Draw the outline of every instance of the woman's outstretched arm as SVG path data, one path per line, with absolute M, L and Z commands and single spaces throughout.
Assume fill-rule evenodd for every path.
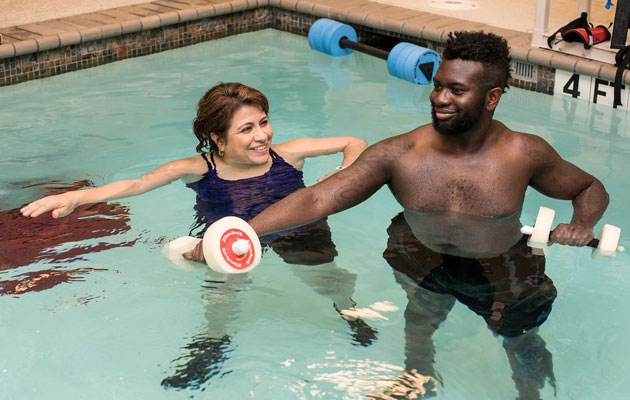
M 54 218 L 62 217 L 70 213 L 77 207 L 81 205 L 138 195 L 162 186 L 187 175 L 201 175 L 206 172 L 207 166 L 200 156 L 193 157 L 169 162 L 146 174 L 136 179 L 119 180 L 96 188 L 72 191 L 56 195 L 47 196 L 37 200 L 21 208 L 22 215 L 29 217 L 36 217 L 51 210 Z

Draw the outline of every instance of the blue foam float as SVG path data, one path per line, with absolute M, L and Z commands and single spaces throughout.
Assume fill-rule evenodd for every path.
M 401 79 L 419 84 L 427 84 L 431 83 L 441 61 L 439 54 L 433 50 L 409 43 L 401 42 L 391 50 L 387 60 L 387 67 L 390 74 Z
M 353 49 L 382 58 L 387 60 L 387 67 L 390 74 L 395 77 L 417 84 L 426 84 L 431 83 L 441 61 L 439 54 L 433 50 L 409 43 L 403 42 L 399 43 L 389 52 L 366 45 L 357 42 L 357 33 L 353 27 L 327 18 L 322 18 L 313 23 L 308 34 L 308 43 L 312 49 L 334 56 L 342 56 L 353 53 Z M 341 43 L 343 39 L 343 47 Z
M 357 38 L 356 31 L 349 25 L 340 23 L 340 22 L 325 18 L 323 18 L 316 21 L 309 30 L 308 37 L 308 41 L 311 48 L 329 55 L 336 56 L 342 56 L 353 53 L 353 49 L 343 48 L 340 45 L 340 40 L 345 37 L 349 40 L 356 42 Z

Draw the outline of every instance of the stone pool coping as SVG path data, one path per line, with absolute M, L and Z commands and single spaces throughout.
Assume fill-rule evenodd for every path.
M 101 62 L 84 63 L 75 68 L 55 68 L 52 73 L 39 74 L 28 71 L 19 75 L 12 69 L 19 58 L 23 63 L 28 58 L 35 59 L 38 54 L 55 50 L 120 38 L 128 35 L 191 24 L 205 20 L 261 9 L 277 10 L 313 18 L 302 18 L 301 25 L 310 25 L 317 17 L 327 17 L 381 34 L 416 39 L 421 43 L 428 42 L 430 47 L 437 48 L 446 40 L 448 33 L 457 30 L 483 30 L 501 35 L 508 40 L 512 57 L 516 61 L 544 67 L 548 72 L 539 83 L 515 82 L 515 86 L 547 93 L 553 93 L 553 68 L 611 81 L 615 80 L 616 68 L 611 65 L 549 50 L 531 47 L 531 34 L 492 26 L 487 24 L 463 20 L 366 0 L 159 0 L 151 2 L 116 8 L 85 14 L 0 29 L 4 41 L 0 48 L 0 86 L 8 85 L 140 55 L 153 53 L 198 42 L 180 40 L 165 46 L 154 46 L 147 51 L 105 59 Z M 308 27 L 287 27 L 285 22 L 272 24 L 273 15 L 252 28 L 230 30 L 228 20 L 225 34 L 203 36 L 202 41 L 245 31 L 272 27 L 305 35 Z M 630 70 L 625 70 L 623 81 L 630 84 Z

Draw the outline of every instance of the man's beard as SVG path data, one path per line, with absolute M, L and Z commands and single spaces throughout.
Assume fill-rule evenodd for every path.
M 436 115 L 435 107 L 432 103 L 431 112 L 433 126 L 437 132 L 444 135 L 455 136 L 467 131 L 471 129 L 480 119 L 486 103 L 482 100 L 475 105 L 471 110 L 455 115 L 447 121 L 442 121 L 438 119 Z

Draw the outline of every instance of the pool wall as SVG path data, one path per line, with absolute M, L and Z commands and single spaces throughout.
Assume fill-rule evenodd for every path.
M 510 83 L 516 87 L 549 94 L 557 93 L 556 71 L 560 69 L 569 80 L 576 73 L 589 79 L 589 90 L 582 90 L 588 100 L 594 88 L 609 86 L 617 70 L 610 65 L 543 49 L 531 48 L 531 34 L 463 20 L 362 0 L 226 0 L 163 0 L 3 29 L 4 42 L 0 47 L 0 87 L 92 67 L 128 58 L 150 54 L 241 33 L 271 28 L 306 36 L 310 26 L 317 18 L 326 17 L 353 25 L 359 34 L 359 41 L 386 48 L 394 40 L 403 40 L 440 51 L 449 32 L 457 30 L 483 30 L 501 35 L 508 40 L 514 62 L 514 77 Z M 630 83 L 630 72 L 625 70 L 623 82 Z

